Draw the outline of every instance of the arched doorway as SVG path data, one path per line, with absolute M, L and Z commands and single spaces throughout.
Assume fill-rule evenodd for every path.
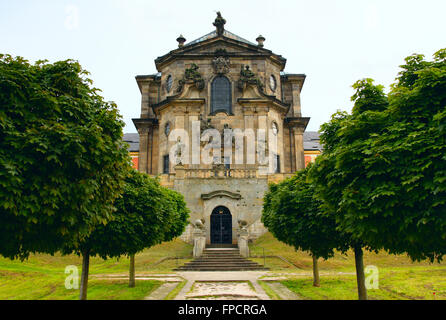
M 231 213 L 228 208 L 222 206 L 218 206 L 212 212 L 210 221 L 211 225 L 210 236 L 211 234 L 211 244 L 232 244 L 232 217 Z

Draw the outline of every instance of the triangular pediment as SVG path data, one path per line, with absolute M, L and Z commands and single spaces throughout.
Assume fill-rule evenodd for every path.
M 161 66 L 173 60 L 184 58 L 199 57 L 214 56 L 217 49 L 224 49 L 229 56 L 240 56 L 247 57 L 252 56 L 269 58 L 275 61 L 284 68 L 286 63 L 286 59 L 279 55 L 275 54 L 269 50 L 254 44 L 234 34 L 230 33 L 230 37 L 225 34 L 220 36 L 212 33 L 186 44 L 182 47 L 172 51 L 165 55 L 157 58 L 155 62 L 158 70 L 160 70 Z
M 216 50 L 223 49 L 230 55 L 239 54 L 250 54 L 254 55 L 265 54 L 269 55 L 269 52 L 263 52 L 254 47 L 242 45 L 235 43 L 226 41 L 223 39 L 216 39 L 207 43 L 200 43 L 200 45 L 185 49 L 181 52 L 186 55 L 195 54 L 208 54 L 215 55 Z

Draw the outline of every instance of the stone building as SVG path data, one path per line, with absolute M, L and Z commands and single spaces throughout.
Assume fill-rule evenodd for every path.
M 270 182 L 277 182 L 305 167 L 304 133 L 310 118 L 302 117 L 300 95 L 306 76 L 302 74 L 284 73 L 286 59 L 264 47 L 265 37 L 259 36 L 254 44 L 224 29 L 226 21 L 218 14 L 213 26 L 217 29 L 187 44 L 183 35 L 178 38 L 178 48 L 156 59 L 157 74 L 135 76 L 142 97 L 140 118 L 132 119 L 139 133 L 139 141 L 136 161 L 139 171 L 160 177 L 162 184 L 183 194 L 191 213 L 191 223 L 183 235 L 184 240 L 192 242 L 199 236 L 207 244 L 238 244 L 242 235 L 246 239 L 254 239 L 266 231 L 261 222 L 263 196 Z M 225 130 L 238 130 L 245 134 L 237 145 L 234 137 L 225 138 Z M 221 150 L 220 154 L 212 154 L 212 163 L 202 162 L 203 154 L 209 151 L 209 147 Z M 321 149 L 315 138 L 313 145 L 315 155 Z M 221 133 L 221 138 L 214 135 L 207 136 L 209 130 Z M 247 161 L 255 144 L 254 161 Z M 254 139 L 246 133 L 250 130 L 255 134 Z M 265 140 L 259 138 L 263 129 Z M 274 149 L 268 142 L 275 140 Z M 262 151 L 266 156 L 266 162 L 261 156 Z M 237 152 L 242 158 L 235 159 Z M 230 149 L 226 154 L 225 146 Z M 195 138 L 198 129 L 199 137 Z

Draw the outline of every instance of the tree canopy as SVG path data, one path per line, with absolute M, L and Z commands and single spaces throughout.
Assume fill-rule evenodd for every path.
M 427 259 L 440 261 L 446 250 L 446 49 L 436 52 L 433 61 L 425 61 L 421 54 L 408 57 L 388 95 L 383 94 L 383 87 L 374 85 L 369 78 L 355 84 L 354 106 L 352 114 L 339 112 L 333 116 L 330 122 L 322 126 L 321 142 L 324 146 L 324 152 L 317 160 L 310 173 L 317 194 L 323 200 L 325 212 L 332 212 L 340 228 L 374 249 L 385 249 L 392 253 L 406 253 L 414 260 Z
M 111 221 L 104 225 L 100 225 L 78 246 L 65 248 L 64 253 L 73 253 L 82 254 L 86 249 L 92 257 L 97 255 L 104 259 L 126 255 L 130 256 L 154 245 L 171 240 L 181 235 L 186 227 L 189 216 L 189 211 L 182 195 L 176 192 L 161 186 L 158 180 L 147 175 L 131 169 L 125 181 L 123 192 L 115 204 L 117 210 L 113 213 Z
M 323 213 L 320 208 L 322 202 L 315 197 L 314 188 L 307 180 L 308 168 L 298 172 L 292 177 L 285 180 L 278 184 L 271 184 L 264 198 L 262 221 L 267 229 L 280 241 L 292 246 L 297 250 L 308 251 L 315 257 L 327 259 L 333 256 L 335 248 L 343 252 L 349 249 L 348 238 L 336 229 L 335 219 L 331 216 Z
M 25 257 L 31 252 L 55 253 L 66 243 L 76 244 L 89 235 L 96 225 L 108 223 L 114 208 L 114 202 L 120 193 L 130 161 L 126 146 L 122 140 L 123 122 L 114 103 L 106 102 L 91 85 L 92 81 L 87 78 L 88 74 L 76 61 L 69 60 L 52 63 L 41 61 L 32 64 L 20 57 L 14 58 L 8 55 L 0 55 L 0 254 L 9 258 Z

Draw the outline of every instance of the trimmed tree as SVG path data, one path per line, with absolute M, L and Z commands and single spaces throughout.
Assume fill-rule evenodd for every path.
M 56 253 L 65 244 L 76 245 L 89 235 L 96 225 L 108 222 L 114 208 L 114 202 L 120 193 L 130 161 L 126 146 L 122 141 L 122 129 L 124 125 L 115 104 L 107 102 L 90 86 L 92 82 L 87 77 L 88 73 L 77 62 L 69 60 L 51 64 L 45 61 L 39 61 L 32 65 L 22 58 L 0 54 L 0 254 L 11 259 L 18 258 L 24 259 L 32 252 Z
M 446 250 L 446 56 L 446 50 L 440 50 L 434 56 L 434 61 L 427 63 L 421 55 L 414 55 L 408 58 L 388 96 L 383 93 L 382 86 L 374 86 L 370 79 L 359 81 L 354 86 L 356 92 L 352 99 L 355 103 L 352 114 L 342 113 L 335 114 L 330 122 L 322 126 L 321 140 L 324 145 L 324 151 L 309 174 L 314 182 L 317 194 L 323 200 L 326 211 L 334 214 L 337 223 L 341 229 L 375 250 L 385 249 L 391 253 L 406 253 L 414 260 L 428 259 L 440 261 Z
M 322 212 L 320 208 L 322 203 L 314 197 L 314 186 L 307 181 L 308 168 L 298 172 L 292 177 L 285 180 L 278 184 L 271 184 L 264 198 L 262 221 L 269 231 L 280 241 L 292 246 L 297 250 L 308 251 L 313 259 L 313 286 L 320 287 L 318 260 L 320 258 L 327 259 L 333 256 L 335 249 L 345 252 L 349 249 L 348 240 L 350 238 L 337 231 L 335 221 L 333 217 Z
M 89 266 L 90 256 L 98 256 L 105 259 L 126 255 L 130 257 L 129 286 L 135 287 L 135 254 L 154 245 L 170 240 L 181 235 L 185 228 L 189 216 L 187 207 L 182 195 L 161 186 L 158 180 L 132 169 L 126 179 L 122 196 L 115 203 L 117 210 L 113 215 L 112 221 L 105 225 L 99 225 L 87 239 L 78 247 L 69 247 L 64 249 L 64 254 L 75 253 L 82 256 L 83 263 L 80 292 L 80 299 L 84 301 L 87 297 Z

